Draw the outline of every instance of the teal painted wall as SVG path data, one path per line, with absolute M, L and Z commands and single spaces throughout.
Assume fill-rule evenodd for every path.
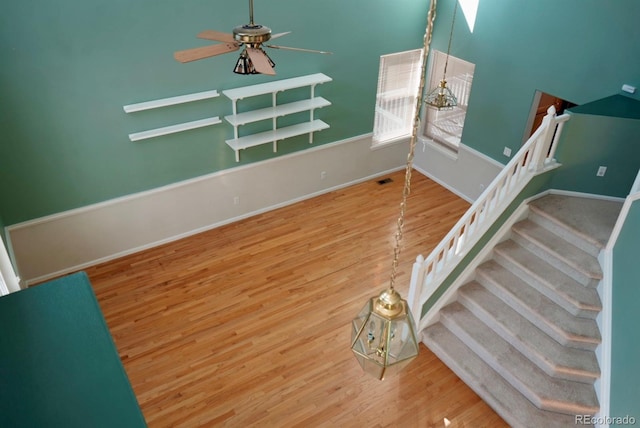
M 640 201 L 635 201 L 632 206 L 616 244 L 613 253 L 613 288 L 611 393 L 610 416 L 634 416 L 636 421 L 640 421 L 640 372 L 637 365 L 640 360 L 640 312 L 638 308 L 640 301 L 640 265 L 637 258 L 640 251 Z
M 555 157 L 564 165 L 555 172 L 551 187 L 558 189 L 619 197 L 624 197 L 628 195 L 640 167 L 640 120 L 597 115 L 572 113 L 571 118 L 566 124 Z M 607 166 L 605 177 L 596 177 L 599 166 Z
M 164 0 L 105 0 L 89 3 L 78 0 L 8 2 L 0 16 L 1 91 L 0 106 L 0 196 L 5 202 L 0 210 L 7 225 L 237 166 L 231 150 L 222 142 L 231 136 L 231 127 L 225 124 L 134 143 L 127 139 L 129 133 L 213 115 L 230 114 L 230 103 L 223 97 L 190 105 L 125 115 L 122 105 L 208 89 L 225 89 L 274 79 L 266 76 L 237 76 L 230 72 L 236 57 L 232 54 L 184 65 L 173 61 L 172 52 L 205 44 L 194 36 L 202 29 L 228 30 L 247 21 L 248 1 L 199 0 L 187 3 Z M 470 34 L 460 12 L 456 23 L 451 53 L 477 65 L 462 143 L 504 163 L 503 146 L 518 147 L 522 139 L 535 91 L 542 90 L 580 104 L 618 93 L 623 82 L 640 87 L 639 30 L 634 18 L 640 15 L 640 1 L 618 0 L 606 4 L 593 0 L 542 0 L 524 3 L 507 0 L 481 0 L 474 34 Z M 292 30 L 279 44 L 333 51 L 334 55 L 326 56 L 271 50 L 279 79 L 322 71 L 335 79 L 318 90 L 334 104 L 317 112 L 332 127 L 317 134 L 317 145 L 371 132 L 379 55 L 420 47 L 425 24 L 426 0 L 296 2 L 289 0 L 255 0 L 256 21 L 270 26 L 276 32 Z M 446 51 L 454 1 L 439 0 L 433 46 Z M 275 156 L 267 146 L 243 151 L 241 165 Z M 284 141 L 277 155 L 308 148 L 304 137 Z
M 211 89 L 221 90 L 274 80 L 267 76 L 239 76 L 232 73 L 237 53 L 183 65 L 173 60 L 174 51 L 208 44 L 195 36 L 203 29 L 230 30 L 248 21 L 248 1 L 223 0 L 170 1 L 166 0 L 101 0 L 89 2 L 79 0 L 35 1 L 5 3 L 0 19 L 0 53 L 4 61 L 0 71 L 0 193 L 3 203 L 0 209 L 6 225 L 237 166 L 233 151 L 223 142 L 232 136 L 232 127 L 225 123 L 210 127 L 133 143 L 126 137 L 130 133 L 209 116 L 231 114 L 231 103 L 224 96 L 193 104 L 125 115 L 122 105 Z M 316 134 L 317 145 L 371 132 L 379 59 L 379 55 L 421 47 L 426 20 L 427 2 L 420 0 L 385 1 L 375 0 L 300 2 L 288 0 L 255 0 L 255 21 L 271 27 L 274 32 L 293 31 L 277 41 L 283 45 L 333 51 L 331 56 L 276 50 L 268 51 L 276 63 L 277 79 L 322 72 L 335 80 L 318 88 L 318 93 L 334 103 L 316 114 L 331 125 L 331 129 Z M 267 146 L 243 151 L 241 165 L 275 156 Z M 306 137 L 282 141 L 278 155 L 310 147 Z
M 476 65 L 462 143 L 475 149 L 503 163 L 509 160 L 501 154 L 505 145 L 515 150 L 521 145 L 536 89 L 555 95 L 577 104 L 585 103 L 619 93 L 623 84 L 627 83 L 640 88 L 640 28 L 637 24 L 637 18 L 640 14 L 640 2 L 633 0 L 618 0 L 607 2 L 592 0 L 546 0 L 528 1 L 498 0 L 480 0 L 474 33 L 470 34 L 461 15 L 456 21 L 451 53 Z M 432 46 L 446 52 L 450 27 L 442 22 L 451 20 L 454 2 L 445 0 L 438 3 L 438 23 Z

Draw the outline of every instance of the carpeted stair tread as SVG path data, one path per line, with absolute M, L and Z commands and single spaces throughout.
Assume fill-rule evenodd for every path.
M 512 239 L 544 259 L 554 266 L 583 284 L 595 286 L 602 277 L 602 271 L 597 258 L 572 244 L 543 227 L 529 220 L 523 220 L 512 226 L 513 235 Z
M 459 338 L 482 359 L 538 407 L 542 409 L 568 414 L 589 414 L 597 412 L 599 407 L 597 398 L 593 385 L 550 377 L 536 365 L 498 335 L 457 301 L 442 309 L 440 322 Z
M 572 196 L 558 195 L 548 195 L 528 203 L 533 214 L 541 216 L 561 227 L 598 249 L 604 248 L 610 236 L 622 206 L 622 202 Z
M 538 408 L 488 365 L 450 331 L 439 322 L 427 328 L 424 332 L 425 344 L 443 361 L 511 426 L 516 427 L 547 427 L 551 428 L 573 426 L 575 422 L 574 416 L 542 410 Z
M 511 272 L 494 261 L 490 260 L 476 268 L 476 281 L 480 283 L 502 300 L 511 306 L 539 328 L 563 344 L 586 349 L 595 349 L 600 342 L 601 337 L 596 321 L 592 319 L 575 317 Z
M 595 352 L 563 346 L 533 324 L 478 283 L 472 282 L 460 288 L 457 301 L 520 352 L 537 365 L 549 375 L 563 379 L 577 381 L 585 383 L 593 383 L 599 376 L 600 372 Z
M 595 318 L 602 309 L 601 300 L 596 289 L 583 286 L 574 279 L 555 268 L 536 255 L 512 240 L 507 240 L 494 247 L 494 259 L 499 263 L 533 286 L 539 291 L 572 314 L 577 316 Z

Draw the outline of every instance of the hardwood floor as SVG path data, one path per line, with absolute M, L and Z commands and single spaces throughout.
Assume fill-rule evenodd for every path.
M 343 189 L 156 248 L 87 269 L 122 360 L 149 426 L 314 427 L 444 427 L 444 418 L 451 420 L 451 427 L 498 427 L 506 424 L 422 344 L 419 357 L 397 376 L 381 381 L 365 376 L 350 350 L 350 323 L 368 299 L 387 287 L 393 251 L 392 245 L 405 171 L 389 175 L 394 182 L 380 186 L 375 180 Z M 414 172 L 396 289 L 406 298 L 412 263 L 418 253 L 428 254 L 467 208 L 469 204 L 420 174 Z

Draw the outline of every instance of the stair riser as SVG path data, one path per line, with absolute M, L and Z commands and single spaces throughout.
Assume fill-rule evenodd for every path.
M 516 311 L 520 313 L 523 317 L 561 344 L 565 346 L 592 351 L 596 349 L 598 345 L 597 341 L 590 341 L 586 338 L 574 337 L 570 337 L 557 326 L 543 318 L 540 314 L 522 302 L 517 299 L 506 290 L 486 276 L 479 272 L 475 280 L 481 284 Z
M 489 366 L 503 377 L 508 383 L 531 401 L 536 407 L 541 408 L 542 404 L 536 395 L 523 383 L 518 380 L 508 371 L 503 368 L 498 362 L 496 358 L 492 353 L 488 351 L 462 329 L 448 316 L 441 314 L 440 322 L 465 344 Z
M 511 385 L 539 408 L 543 410 L 551 411 L 569 415 L 593 413 L 595 409 L 588 407 L 584 407 L 574 403 L 557 402 L 553 400 L 542 400 L 531 390 L 527 384 L 500 364 L 498 360 L 493 354 L 491 347 L 477 341 L 470 335 L 449 316 L 443 312 L 440 322 L 462 341 L 488 365 L 499 374 Z
M 516 232 L 513 234 L 512 239 L 519 244 L 547 262 L 548 263 L 585 286 L 595 288 L 599 282 L 599 278 L 593 278 L 578 270 L 537 243 L 532 241 L 526 237 Z
M 574 233 L 562 224 L 552 220 L 536 211 L 533 206 L 531 207 L 528 219 L 552 231 L 577 247 L 590 254 L 595 257 L 599 257 L 600 249 L 597 245 L 589 241 Z
M 566 297 L 558 293 L 550 286 L 545 284 L 529 273 L 529 272 L 516 262 L 496 250 L 494 253 L 494 260 L 524 280 L 538 291 L 573 315 L 579 317 L 592 319 L 596 319 L 601 309 L 597 307 L 580 307 L 577 303 L 570 300 Z
M 533 404 L 522 396 L 497 373 L 483 362 L 463 344 L 454 345 L 451 340 L 441 341 L 433 329 L 441 327 L 439 323 L 425 331 L 425 343 L 429 349 L 503 418 L 510 426 L 526 428 L 531 426 L 553 428 L 563 428 L 574 424 L 575 416 L 547 412 L 537 409 L 533 410 Z
M 516 336 L 492 316 L 492 314 L 464 293 L 460 293 L 458 297 L 458 301 L 503 339 L 525 356 L 533 363 L 550 376 L 561 379 L 583 383 L 592 385 L 599 376 L 599 373 L 592 373 L 581 370 L 564 370 L 555 366 L 541 354 L 539 349 L 537 349 Z
M 490 394 L 485 391 L 486 385 L 479 383 L 477 379 L 461 366 L 447 352 L 438 342 L 431 340 L 427 336 L 427 345 L 430 350 L 468 386 L 498 413 L 509 425 L 514 427 L 521 426 L 517 420 L 512 419 L 511 415 L 512 409 L 506 409 Z

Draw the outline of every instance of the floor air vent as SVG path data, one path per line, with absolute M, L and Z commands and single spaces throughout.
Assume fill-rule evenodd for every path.
M 393 181 L 391 178 L 386 178 L 382 179 L 377 181 L 377 182 L 379 185 L 383 185 L 389 183 Z

